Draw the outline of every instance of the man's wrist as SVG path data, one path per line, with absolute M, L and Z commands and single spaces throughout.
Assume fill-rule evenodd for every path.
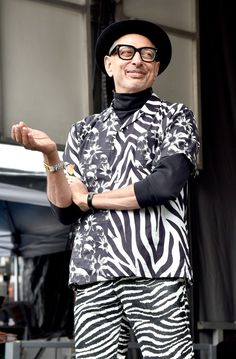
M 57 163 L 61 161 L 61 160 L 58 153 L 57 148 L 55 148 L 55 150 L 47 154 L 45 153 L 43 153 L 44 162 L 49 164 L 52 165 Z
M 47 172 L 57 172 L 62 169 L 64 170 L 65 169 L 65 165 L 63 161 L 61 161 L 55 164 L 51 165 L 47 164 L 49 163 L 44 162 L 44 166 Z
M 89 192 L 87 196 L 87 205 L 89 210 L 94 210 L 95 208 L 93 206 L 92 201 L 95 194 L 94 192 Z

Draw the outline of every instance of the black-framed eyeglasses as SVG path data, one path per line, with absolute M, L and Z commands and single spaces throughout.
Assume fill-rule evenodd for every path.
M 143 47 L 137 48 L 131 45 L 119 44 L 113 47 L 109 52 L 109 56 L 110 56 L 117 53 L 120 59 L 125 60 L 130 60 L 135 56 L 136 52 L 139 52 L 141 59 L 145 62 L 152 62 L 157 61 L 157 48 L 149 47 Z

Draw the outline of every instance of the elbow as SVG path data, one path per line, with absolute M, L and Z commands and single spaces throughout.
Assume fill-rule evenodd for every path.
M 66 225 L 70 225 L 74 223 L 75 221 L 74 219 L 72 222 L 71 218 L 63 217 L 65 216 L 56 215 L 57 218 L 61 224 Z
M 63 208 L 58 207 L 51 203 L 50 202 L 53 213 L 55 216 L 59 221 L 61 223 L 64 225 L 70 225 L 77 221 L 80 216 L 81 216 L 81 212 L 79 208 L 73 202 L 69 207 Z
M 165 190 L 159 193 L 154 199 L 154 203 L 158 204 L 159 205 L 163 205 L 170 201 L 174 201 L 179 195 L 182 189 L 183 188 L 175 189 L 174 192 L 172 188 L 165 188 Z

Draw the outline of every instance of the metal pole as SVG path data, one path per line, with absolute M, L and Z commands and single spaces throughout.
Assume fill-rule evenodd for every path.
M 16 253 L 14 256 L 14 301 L 18 301 L 19 299 L 19 269 L 18 256 Z
M 20 357 L 21 347 L 20 342 L 16 341 L 14 342 L 10 342 L 5 344 L 5 358 L 10 359 L 20 359 Z

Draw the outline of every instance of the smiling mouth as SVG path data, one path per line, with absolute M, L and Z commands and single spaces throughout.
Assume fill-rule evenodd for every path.
M 136 73 L 145 74 L 145 71 L 135 69 L 133 70 L 127 70 L 127 73 Z
M 126 71 L 127 74 L 133 76 L 141 77 L 145 75 L 146 73 L 142 71 L 134 70 L 129 70 L 131 71 Z

